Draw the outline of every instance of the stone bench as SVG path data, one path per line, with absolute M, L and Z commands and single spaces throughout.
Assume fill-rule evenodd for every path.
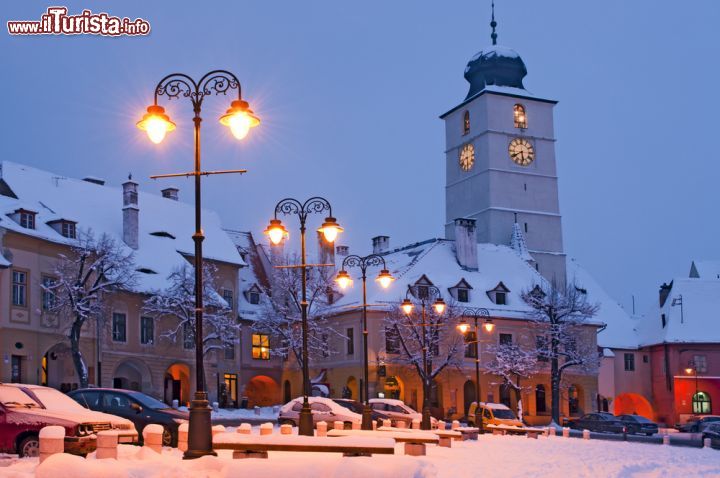
M 327 436 L 332 437 L 345 437 L 349 436 L 356 437 L 370 437 L 391 438 L 398 443 L 404 443 L 405 454 L 413 456 L 422 456 L 426 454 L 426 444 L 433 444 L 440 445 L 441 438 L 433 432 L 408 429 L 400 429 L 389 427 L 381 427 L 374 431 L 354 430 L 334 430 L 328 431 Z M 449 438 L 444 442 L 446 447 L 449 445 Z
M 222 433 L 213 437 L 213 450 L 232 450 L 234 459 L 245 458 L 268 458 L 268 451 L 299 452 L 320 452 L 341 453 L 345 456 L 370 456 L 374 454 L 395 454 L 395 442 L 388 438 L 350 437 L 334 440 L 329 440 L 323 437 L 288 435 L 267 435 L 263 436 Z

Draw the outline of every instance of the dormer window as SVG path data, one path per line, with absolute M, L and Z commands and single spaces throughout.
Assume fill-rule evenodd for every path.
M 76 222 L 69 220 L 63 219 L 60 219 L 47 222 L 48 225 L 61 235 L 66 238 L 75 239 L 77 238 L 77 233 Z
M 20 214 L 20 225 L 25 228 L 30 229 L 35 229 L 35 213 L 26 211 L 22 211 Z
M 527 118 L 525 108 L 522 104 L 515 104 L 513 109 L 514 113 L 514 124 L 515 128 L 526 129 L 527 127 Z
M 250 292 L 249 295 L 249 301 L 250 303 L 255 305 L 259 304 L 260 300 L 260 294 L 257 292 Z
M 61 224 L 61 235 L 66 238 L 75 239 L 76 237 L 76 224 L 72 222 L 64 221 Z
M 507 296 L 510 291 L 502 282 L 499 282 L 496 287 L 491 290 L 487 291 L 488 296 L 495 304 L 500 305 L 507 305 Z
M 243 293 L 248 303 L 253 304 L 251 305 L 256 305 L 260 304 L 260 298 L 262 293 L 262 289 L 256 284 L 253 285 Z
M 455 286 L 449 288 L 448 290 L 452 296 L 459 302 L 465 303 L 469 302 L 469 294 L 472 287 L 465 279 L 461 279 Z
M 464 135 L 469 133 L 470 131 L 470 115 L 469 111 L 465 111 L 464 113 L 463 122 L 463 133 Z

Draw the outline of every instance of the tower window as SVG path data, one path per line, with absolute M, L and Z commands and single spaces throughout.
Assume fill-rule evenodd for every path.
M 463 134 L 468 134 L 470 131 L 470 115 L 469 111 L 465 111 L 464 113 L 463 124 Z
M 520 104 L 515 104 L 513 109 L 514 113 L 514 125 L 516 128 L 527 129 L 527 121 L 526 112 L 524 106 Z
M 524 232 L 527 233 L 528 231 L 528 224 L 526 221 L 524 224 Z

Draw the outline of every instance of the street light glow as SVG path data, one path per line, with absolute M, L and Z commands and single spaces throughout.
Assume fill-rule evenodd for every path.
M 491 319 L 487 319 L 483 326 L 485 330 L 485 331 L 489 333 L 493 331 L 494 327 L 494 324 Z
M 166 135 L 166 133 L 175 129 L 176 125 L 170 120 L 163 107 L 156 105 L 152 105 L 147 108 L 147 112 L 143 117 L 136 125 L 140 129 L 146 132 L 149 138 L 153 143 L 157 144 L 161 143 Z
M 463 335 L 467 333 L 469 331 L 470 327 L 470 325 L 463 319 L 457 326 L 457 328 Z
M 259 125 L 260 120 L 249 107 L 249 105 L 246 101 L 236 100 L 231 103 L 231 106 L 219 120 L 221 124 L 229 127 L 234 137 L 239 140 L 245 139 L 250 129 Z
M 340 270 L 335 280 L 341 289 L 345 289 L 352 284 L 352 280 L 348 273 L 344 270 Z
M 272 219 L 269 225 L 263 232 L 268 235 L 272 244 L 277 245 L 286 237 L 288 236 L 288 232 L 279 219 Z
M 404 299 L 401 305 L 401 307 L 406 315 L 409 315 L 412 311 L 414 306 L 410 300 L 406 298 L 407 299 Z
M 442 315 L 444 312 L 446 308 L 446 304 L 442 298 L 438 298 L 434 303 L 433 306 L 437 314 Z
M 325 220 L 322 225 L 318 230 L 318 232 L 322 232 L 327 242 L 332 243 L 335 241 L 339 233 L 345 229 L 341 228 L 334 217 L 328 216 Z
M 377 283 L 378 281 L 382 287 L 386 289 L 389 287 L 394 280 L 394 278 L 390 273 L 388 269 L 382 269 L 377 278 L 376 279 Z

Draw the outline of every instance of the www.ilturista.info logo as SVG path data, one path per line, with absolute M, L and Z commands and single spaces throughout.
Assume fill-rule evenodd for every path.
M 48 7 L 47 13 L 42 15 L 39 21 L 7 21 L 8 33 L 12 35 L 70 35 L 87 34 L 108 36 L 137 35 L 148 35 L 151 29 L 149 22 L 141 18 L 133 20 L 126 17 L 122 18 L 109 15 L 103 12 L 94 14 L 89 10 L 83 10 L 81 14 L 75 15 L 67 15 L 68 9 L 64 7 Z

